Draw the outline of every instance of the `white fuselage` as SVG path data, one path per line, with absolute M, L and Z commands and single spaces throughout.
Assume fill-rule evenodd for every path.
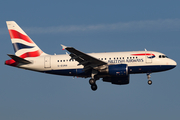
M 115 64 L 127 64 L 128 68 L 129 74 L 142 73 L 147 73 L 158 72 L 168 70 L 176 66 L 176 62 L 173 60 L 168 58 L 163 54 L 158 52 L 150 51 L 134 51 L 130 52 L 117 52 L 97 53 L 91 53 L 87 54 L 90 55 L 103 61 L 108 63 L 108 65 Z M 67 54 L 65 55 L 47 55 L 38 57 L 34 57 L 26 58 L 28 60 L 32 62 L 32 64 L 24 65 L 19 64 L 19 67 L 32 70 L 41 72 L 45 72 L 53 74 L 64 75 L 74 76 L 78 76 L 77 70 L 81 70 L 82 72 L 83 66 L 81 65 L 77 65 L 79 64 L 76 60 L 71 60 L 71 57 Z M 76 71 L 76 75 L 74 72 L 74 74 L 71 72 Z M 56 71 L 55 73 L 51 71 Z

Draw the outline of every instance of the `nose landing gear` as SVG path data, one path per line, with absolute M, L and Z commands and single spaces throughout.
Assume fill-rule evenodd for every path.
M 151 75 L 150 77 L 150 73 L 147 73 L 148 83 L 150 86 L 152 83 L 152 81 L 150 79 Z
M 150 80 L 148 80 L 148 84 L 151 85 L 152 83 L 152 81 Z

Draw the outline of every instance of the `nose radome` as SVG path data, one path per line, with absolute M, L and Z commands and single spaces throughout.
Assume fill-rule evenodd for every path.
M 169 64 L 175 67 L 176 65 L 177 67 L 177 63 L 173 60 L 171 60 Z

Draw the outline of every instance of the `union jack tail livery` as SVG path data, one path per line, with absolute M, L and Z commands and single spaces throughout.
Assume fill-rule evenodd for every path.
M 7 55 L 9 56 L 13 59 L 9 60 L 8 59 L 5 63 L 9 65 L 16 66 L 18 64 L 16 59 L 21 59 L 21 63 L 22 62 L 24 58 L 31 57 L 36 57 L 44 55 L 48 55 L 42 51 L 32 40 L 18 25 L 16 22 L 12 21 L 6 21 L 6 22 L 10 36 L 14 49 L 15 53 L 15 55 Z M 18 61 L 20 62 L 19 60 Z
M 42 51 L 31 39 L 17 24 L 16 22 L 12 21 L 6 21 L 7 25 L 10 36 L 14 49 L 16 56 L 18 56 L 22 58 L 31 57 L 35 57 L 43 55 L 43 52 Z

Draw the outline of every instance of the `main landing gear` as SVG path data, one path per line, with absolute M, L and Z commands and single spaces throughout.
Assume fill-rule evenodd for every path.
M 150 73 L 147 73 L 148 83 L 150 86 L 152 83 L 152 81 L 150 79 L 151 75 L 150 77 Z
M 91 89 L 94 91 L 98 90 L 97 89 L 96 80 L 100 79 L 98 78 L 97 77 L 98 71 L 94 70 L 92 70 L 91 80 L 90 78 L 89 83 L 91 85 Z
M 90 86 L 91 84 L 91 89 L 94 91 L 98 90 L 97 89 L 96 80 L 91 78 L 89 81 Z

